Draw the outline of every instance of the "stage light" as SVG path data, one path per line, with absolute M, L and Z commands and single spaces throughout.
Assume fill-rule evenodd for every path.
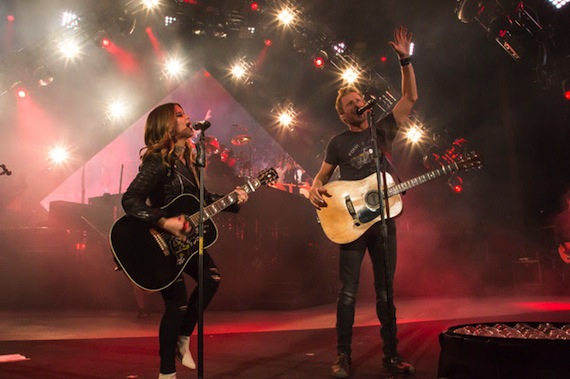
M 346 44 L 343 42 L 339 42 L 333 45 L 334 52 L 335 51 L 338 55 L 343 54 L 346 50 Z
M 421 127 L 421 126 L 416 125 L 412 125 L 406 132 L 406 136 L 407 140 L 413 144 L 416 144 L 422 140 L 425 134 Z
M 260 10 L 259 7 L 259 3 L 255 1 L 252 1 L 250 4 L 250 9 L 255 12 L 256 12 Z
M 109 119 L 114 121 L 118 120 L 123 119 L 127 116 L 128 112 L 128 108 L 125 102 L 118 99 L 114 99 L 107 104 L 107 109 L 106 114 Z
M 177 21 L 177 18 L 173 16 L 165 16 L 164 19 L 164 26 L 167 27 L 171 26 L 173 24 Z
M 347 68 L 342 72 L 341 77 L 343 81 L 349 84 L 353 84 L 357 81 L 359 77 L 359 73 L 358 72 L 355 68 L 351 67 L 350 67 L 348 68 Z
M 283 8 L 282 10 L 278 12 L 277 17 L 278 20 L 282 25 L 287 26 L 292 24 L 295 20 L 295 14 L 291 9 L 287 8 Z
M 67 60 L 72 60 L 78 58 L 81 54 L 82 51 L 80 45 L 76 40 L 71 39 L 67 39 L 60 42 L 58 46 L 59 51 L 62 56 Z
M 150 10 L 158 8 L 160 4 L 160 0 L 143 0 L 142 2 L 145 9 Z
M 237 59 L 231 66 L 228 70 L 231 76 L 235 80 L 241 80 L 247 83 L 249 79 L 251 68 L 253 64 L 247 62 L 245 57 Z
M 558 9 L 560 9 L 564 6 L 570 1 L 568 0 L 549 0 L 550 3 Z
M 463 180 L 460 176 L 456 175 L 452 175 L 448 180 L 447 182 L 448 186 L 452 189 L 453 192 L 457 193 L 461 193 L 463 190 Z
M 26 98 L 30 93 L 30 91 L 24 83 L 20 82 L 17 82 L 12 85 L 12 91 L 16 97 L 20 98 L 21 99 Z
M 324 67 L 325 63 L 325 59 L 321 56 L 315 56 L 313 59 L 313 63 L 315 67 L 321 69 Z
M 174 57 L 167 59 L 167 60 L 164 66 L 164 72 L 166 76 L 171 77 L 180 77 L 185 71 L 185 67 L 184 63 L 179 59 L 181 58 Z
M 268 47 L 272 45 L 272 43 L 271 39 L 265 39 L 264 41 L 264 45 Z
M 12 14 L 8 15 L 7 16 L 6 18 L 8 22 L 14 22 L 15 20 L 15 19 L 14 15 L 10 15 Z
M 64 11 L 61 17 L 61 26 L 71 29 L 77 27 L 79 22 L 79 18 L 78 18 L 77 14 L 74 13 L 70 11 Z
M 380 56 L 380 60 L 382 63 L 386 63 L 387 62 L 387 58 L 386 56 L 382 56 L 381 58 Z
M 69 159 L 69 154 L 68 150 L 63 147 L 58 145 L 51 148 L 48 152 L 48 160 L 55 166 L 60 166 L 67 162 Z
M 111 40 L 108 34 L 105 30 L 100 30 L 95 33 L 95 34 L 93 38 L 94 43 L 99 47 L 104 48 L 108 48 L 112 45 Z
M 246 72 L 246 70 L 244 66 L 240 64 L 235 64 L 230 70 L 231 73 L 234 78 L 239 79 L 245 76 Z

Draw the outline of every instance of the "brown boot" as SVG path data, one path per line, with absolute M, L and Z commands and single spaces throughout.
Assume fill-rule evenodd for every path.
M 339 353 L 336 361 L 331 368 L 331 373 L 333 377 L 338 378 L 346 378 L 350 377 L 351 373 L 351 359 L 349 355 L 343 353 Z

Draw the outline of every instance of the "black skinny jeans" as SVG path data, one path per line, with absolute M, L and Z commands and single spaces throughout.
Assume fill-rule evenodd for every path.
M 356 299 L 359 286 L 361 264 L 367 249 L 368 249 L 372 265 L 374 277 L 374 287 L 376 295 L 376 312 L 381 325 L 380 332 L 383 342 L 383 351 L 385 356 L 397 356 L 396 319 L 396 309 L 393 301 L 388 305 L 385 275 L 385 264 L 380 221 L 371 227 L 358 239 L 348 244 L 340 245 L 339 269 L 340 285 L 337 302 L 337 349 L 339 353 L 351 354 L 352 328 L 354 323 Z M 394 220 L 387 220 L 388 233 L 389 285 L 392 291 L 391 299 L 393 300 L 393 281 L 396 265 L 397 250 L 396 233 L 396 228 Z
M 165 304 L 165 308 L 159 328 L 160 360 L 160 372 L 164 374 L 172 373 L 176 371 L 175 364 L 178 336 L 183 335 L 190 336 L 192 333 L 198 321 L 198 290 L 198 286 L 195 287 L 189 299 L 182 274 L 172 285 L 161 291 L 162 296 Z M 211 256 L 205 251 L 203 257 L 204 272 L 203 303 L 205 309 L 214 296 L 219 285 L 220 277 L 218 270 Z M 198 283 L 198 255 L 196 254 L 187 265 L 184 272 L 189 275 Z

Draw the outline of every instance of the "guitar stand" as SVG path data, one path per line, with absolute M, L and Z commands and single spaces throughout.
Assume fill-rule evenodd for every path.
M 396 357 L 396 348 L 395 344 L 396 338 L 396 323 L 390 304 L 393 304 L 393 293 L 392 288 L 393 280 L 389 280 L 392 276 L 390 272 L 390 258 L 388 252 L 388 233 L 387 229 L 386 218 L 390 218 L 389 209 L 387 187 L 387 180 L 385 171 L 381 170 L 380 156 L 378 151 L 377 140 L 377 133 L 376 126 L 374 122 L 374 111 L 372 106 L 368 114 L 368 123 L 371 130 L 371 136 L 374 162 L 375 162 L 378 193 L 378 200 L 381 219 L 381 232 L 384 255 L 384 277 L 387 296 L 387 305 L 389 323 L 391 323 L 390 328 L 393 334 L 390 349 L 391 353 L 391 357 Z M 398 377 L 396 362 L 391 361 L 392 374 L 392 378 Z M 383 188 L 382 183 L 386 184 Z

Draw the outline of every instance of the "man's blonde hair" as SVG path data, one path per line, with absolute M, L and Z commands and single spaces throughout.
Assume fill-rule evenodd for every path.
M 362 96 L 363 96 L 361 92 L 357 87 L 348 85 L 350 86 L 346 86 L 342 87 L 338 90 L 336 99 L 335 103 L 335 107 L 339 115 L 343 115 L 344 111 L 342 107 L 341 99 L 348 94 L 351 93 L 355 92 Z

